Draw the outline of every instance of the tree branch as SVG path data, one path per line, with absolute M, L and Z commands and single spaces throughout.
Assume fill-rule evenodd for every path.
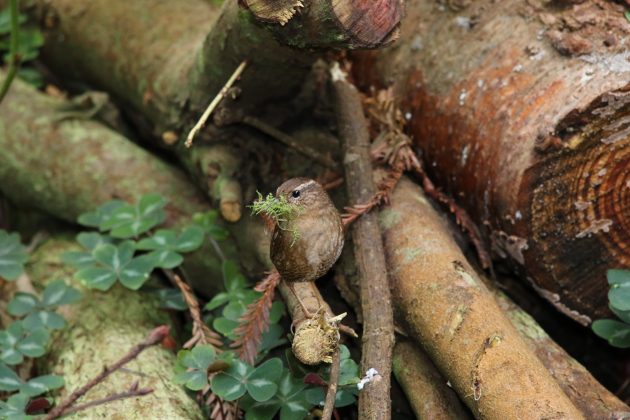
M 137 344 L 125 355 L 116 362 L 110 366 L 106 366 L 101 373 L 88 382 L 88 383 L 76 390 L 47 414 L 44 420 L 51 420 L 60 417 L 66 409 L 67 409 L 77 400 L 86 394 L 90 390 L 104 380 L 114 372 L 138 356 L 143 351 L 148 348 L 161 342 L 164 338 L 168 336 L 169 330 L 168 326 L 163 325 L 155 328 L 142 342 Z
M 362 312 L 364 323 L 361 371 L 376 370 L 383 380 L 370 382 L 359 396 L 359 417 L 369 419 L 389 419 L 391 415 L 390 386 L 391 362 L 394 340 L 393 316 L 386 264 L 376 213 L 366 213 L 353 225 L 353 240 L 360 281 L 360 291 Z M 341 140 L 344 146 L 345 155 L 344 162 L 349 200 L 353 203 L 366 203 L 372 200 L 376 192 L 372 176 L 368 124 L 364 116 L 360 93 L 347 81 L 337 66 L 333 71 L 333 86 Z
M 330 420 L 332 416 L 334 410 L 337 390 L 338 386 L 338 382 L 340 371 L 340 350 L 338 346 L 333 355 L 329 378 L 328 385 L 322 417 L 322 420 Z
M 191 147 L 195 136 L 204 126 L 212 113 L 226 96 L 229 90 L 242 74 L 247 65 L 247 60 L 244 60 L 235 70 L 223 87 L 210 103 L 200 118 L 190 131 L 187 137 L 185 144 L 187 148 Z
M 138 382 L 134 382 L 130 388 L 126 391 L 119 393 L 112 394 L 104 398 L 91 401 L 87 403 L 69 407 L 59 414 L 60 417 L 72 414 L 89 408 L 108 403 L 109 402 L 129 398 L 143 396 L 153 392 L 153 388 L 138 388 Z

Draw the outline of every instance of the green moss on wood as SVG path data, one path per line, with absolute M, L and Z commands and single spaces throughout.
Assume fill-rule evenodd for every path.
M 55 238 L 48 240 L 33 253 L 27 268 L 36 286 L 43 287 L 48 281 L 60 278 L 81 289 L 84 295 L 80 303 L 66 309 L 63 314 L 68 321 L 68 326 L 54 337 L 50 353 L 40 367 L 45 371 L 65 376 L 66 385 L 57 397 L 61 399 L 102 371 L 103 367 L 119 359 L 131 347 L 145 338 L 152 329 L 159 325 L 170 324 L 169 316 L 159 308 L 155 298 L 144 293 L 132 291 L 117 285 L 107 292 L 100 292 L 86 289 L 79 282 L 72 280 L 72 269 L 62 263 L 60 258 L 64 251 L 76 250 L 77 246 L 72 240 Z M 82 402 L 103 397 L 127 389 L 137 380 L 141 387 L 152 387 L 154 392 L 146 396 L 117 401 L 96 407 L 77 414 L 71 418 L 145 419 L 154 418 L 156 412 L 163 419 L 202 419 L 201 411 L 193 399 L 179 386 L 172 382 L 175 353 L 158 346 L 146 350 L 135 360 L 126 365 L 124 371 L 118 371 L 88 393 Z

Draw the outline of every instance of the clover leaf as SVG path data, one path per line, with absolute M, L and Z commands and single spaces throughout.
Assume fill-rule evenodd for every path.
M 23 62 L 29 61 L 35 59 L 39 54 L 39 49 L 44 43 L 44 38 L 42 33 L 37 27 L 22 27 L 18 34 L 19 42 L 18 53 L 20 56 L 20 60 Z M 5 62 L 9 62 L 11 55 L 10 53 L 5 53 L 4 58 Z
M 213 210 L 203 213 L 195 213 L 193 216 L 193 222 L 199 226 L 203 229 L 205 233 L 215 240 L 219 241 L 224 240 L 229 236 L 229 232 L 218 224 L 216 223 L 218 219 L 218 211 Z
M 23 267 L 28 257 L 27 255 L 26 248 L 21 244 L 19 235 L 16 233 L 10 234 L 4 230 L 0 230 L 0 277 L 10 281 L 17 279 L 22 274 L 24 269 Z
M 261 342 L 259 346 L 258 351 L 259 355 L 264 355 L 274 348 L 284 345 L 288 342 L 286 338 L 284 338 L 284 328 L 278 324 L 274 324 L 270 322 L 269 329 L 263 333 Z
M 199 248 L 203 242 L 204 234 L 203 229 L 195 224 L 186 228 L 179 236 L 174 230 L 163 229 L 159 230 L 153 235 L 138 242 L 136 248 L 140 250 L 145 250 L 152 251 L 146 256 L 153 260 L 155 266 L 168 269 L 173 268 L 179 265 L 183 262 L 183 258 L 180 253 L 190 252 Z
M 312 406 L 314 405 L 307 400 L 305 391 L 307 387 L 303 382 L 292 376 L 289 370 L 283 369 L 281 378 L 278 383 L 278 389 L 275 395 L 270 399 L 263 402 L 259 402 L 248 396 L 241 399 L 240 404 L 246 412 L 245 420 L 271 420 L 279 411 L 281 420 L 300 420 L 304 419 Z
M 139 201 L 136 205 L 126 204 L 117 208 L 112 212 L 110 217 L 102 221 L 99 225 L 99 229 L 103 231 L 110 231 L 110 235 L 115 238 L 126 239 L 136 237 L 148 231 L 165 220 L 166 216 L 164 209 L 166 202 L 164 198 L 156 194 L 149 194 L 141 197 Z
M 341 388 L 337 391 L 335 399 L 335 407 L 340 408 L 351 405 L 355 403 L 358 390 L 354 387 L 350 387 L 346 388 Z M 310 404 L 315 405 L 324 406 L 325 392 L 323 388 L 313 388 L 305 391 L 305 397 Z
M 613 346 L 622 348 L 626 348 L 630 347 L 630 325 L 616 320 L 606 319 L 601 320 L 597 320 L 593 322 L 592 327 L 593 331 L 599 336 L 607 340 Z
M 3 401 L 0 401 L 0 418 L 14 420 L 30 419 L 33 417 L 26 414 L 26 408 L 29 401 L 28 395 L 19 393 L 8 398 L 7 402 Z
M 250 290 L 245 290 L 242 294 L 238 293 L 238 298 L 235 294 L 234 300 L 232 300 L 222 309 L 222 317 L 218 317 L 214 319 L 213 324 L 214 329 L 232 340 L 236 338 L 234 331 L 241 324 L 241 318 L 245 312 L 249 304 L 253 303 L 260 294 L 260 293 Z
M 14 371 L 4 364 L 0 363 L 0 390 L 10 392 L 18 391 L 30 397 L 35 397 L 51 390 L 59 388 L 64 385 L 64 381 L 63 377 L 56 375 L 45 375 L 33 378 L 26 381 L 17 375 Z
M 86 268 L 95 263 L 95 259 L 92 253 L 98 246 L 103 244 L 112 243 L 112 239 L 108 236 L 102 235 L 96 232 L 82 232 L 77 235 L 76 239 L 86 251 L 71 251 L 65 252 L 62 256 L 62 261 L 78 269 Z
M 197 345 L 191 350 L 183 350 L 178 353 L 177 360 L 179 373 L 175 376 L 174 381 L 179 384 L 183 384 L 189 389 L 196 391 L 203 389 L 208 385 L 208 373 L 207 371 L 211 364 L 215 361 L 216 355 L 214 348 L 208 345 Z
M 282 363 L 279 358 L 274 358 L 267 361 L 256 368 L 250 366 L 239 360 L 233 360 L 228 369 L 215 375 L 212 380 L 211 387 L 212 391 L 220 397 L 228 401 L 233 401 L 243 396 L 246 392 L 256 401 L 262 402 L 268 400 L 274 396 L 278 388 L 276 383 L 282 374 Z
M 607 275 L 608 281 L 611 287 L 608 295 L 611 306 L 619 310 L 624 311 L 630 310 L 630 270 L 613 269 L 615 270 L 608 270 Z
M 82 297 L 81 293 L 76 289 L 66 284 L 61 280 L 54 280 L 49 283 L 44 290 L 42 298 L 42 303 L 46 309 L 52 309 L 63 305 L 77 303 Z
M 8 34 L 11 30 L 11 12 L 9 7 L 7 7 L 0 11 L 0 35 Z M 26 15 L 20 14 L 18 16 L 18 23 L 22 24 L 27 21 Z
M 81 297 L 81 293 L 77 290 L 67 285 L 61 280 L 55 280 L 48 284 L 44 291 L 42 300 L 29 293 L 17 292 L 9 304 L 7 309 L 11 315 L 19 317 L 25 317 L 22 324 L 27 330 L 35 330 L 39 328 L 56 329 L 64 328 L 65 320 L 60 315 L 54 312 L 57 307 L 63 305 L 77 302 Z
M 78 222 L 82 225 L 90 227 L 100 228 L 101 225 L 110 220 L 114 212 L 118 209 L 128 204 L 123 201 L 119 200 L 112 200 L 105 203 L 100 206 L 94 211 L 81 214 L 78 219 Z
M 338 379 L 338 384 L 339 388 L 336 395 L 335 403 L 335 407 L 344 407 L 353 404 L 356 400 L 358 392 L 356 385 L 360 380 L 359 376 L 359 366 L 351 357 L 349 350 L 345 345 L 340 345 L 340 371 Z M 310 389 L 306 391 L 306 397 L 311 404 L 315 405 L 322 405 L 325 397 L 325 390 L 322 387 Z M 330 368 L 328 366 L 325 370 L 325 379 L 328 380 Z
M 45 352 L 49 337 L 48 332 L 42 328 L 31 330 L 26 329 L 21 321 L 14 321 L 6 330 L 0 331 L 0 360 L 5 363 L 11 365 L 15 365 L 21 363 L 25 356 L 33 358 L 42 356 Z
M 130 241 L 125 241 L 118 245 L 115 245 L 107 243 L 99 245 L 91 252 L 95 260 L 92 264 L 85 266 L 76 273 L 76 277 L 83 281 L 88 287 L 104 291 L 108 290 L 117 280 L 126 287 L 133 290 L 139 289 L 148 278 L 154 267 L 152 261 L 144 256 L 134 257 L 134 244 Z
M 160 288 L 160 289 L 150 292 L 158 298 L 160 307 L 166 309 L 171 309 L 178 310 L 182 311 L 188 309 L 188 307 L 185 301 L 182 293 L 179 289 L 171 288 Z
M 213 310 L 229 302 L 242 301 L 249 301 L 260 295 L 249 288 L 249 285 L 245 277 L 240 272 L 237 265 L 232 261 L 226 260 L 222 266 L 224 286 L 226 291 L 216 294 L 204 308 L 207 310 Z

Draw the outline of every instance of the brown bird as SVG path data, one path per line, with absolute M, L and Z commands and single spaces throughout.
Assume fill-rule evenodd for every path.
M 276 198 L 282 200 L 295 208 L 288 220 L 276 224 L 271 241 L 270 252 L 270 257 L 281 277 L 288 285 L 295 294 L 307 317 L 311 316 L 293 288 L 293 282 L 303 282 L 314 281 L 325 274 L 337 260 L 342 252 L 344 241 L 344 231 L 340 215 L 326 192 L 321 185 L 312 179 L 304 178 L 293 178 L 286 181 L 277 189 Z

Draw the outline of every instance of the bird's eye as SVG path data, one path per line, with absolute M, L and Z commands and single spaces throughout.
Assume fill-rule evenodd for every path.
M 298 190 L 294 190 L 291 195 L 292 195 L 293 198 L 298 198 L 300 195 L 300 191 Z

